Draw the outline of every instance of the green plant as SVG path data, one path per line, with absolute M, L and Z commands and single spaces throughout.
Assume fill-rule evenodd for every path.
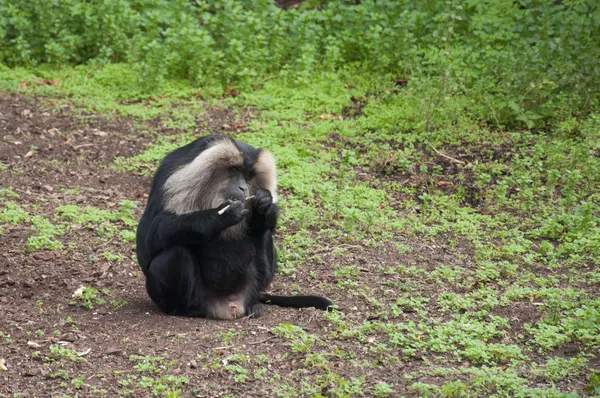
M 78 300 L 81 306 L 88 309 L 92 309 L 95 304 L 100 305 L 105 304 L 105 300 L 100 296 L 100 292 L 94 287 L 85 287 L 78 289 L 75 294 L 76 299 Z

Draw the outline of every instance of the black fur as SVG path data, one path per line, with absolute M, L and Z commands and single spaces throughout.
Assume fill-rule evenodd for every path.
M 140 266 L 146 278 L 146 288 L 150 297 L 163 312 L 174 315 L 223 318 L 215 315 L 210 308 L 215 301 L 226 300 L 231 296 L 241 297 L 244 303 L 244 315 L 260 316 L 263 312 L 262 303 L 298 308 L 313 307 L 324 310 L 331 309 L 332 303 L 325 298 L 313 296 L 280 297 L 264 294 L 273 279 L 277 265 L 277 255 L 273 240 L 273 234 L 277 224 L 278 210 L 269 190 L 255 186 L 249 180 L 249 195 L 254 195 L 251 205 L 245 206 L 244 201 L 228 201 L 223 197 L 223 203 L 217 208 L 177 215 L 166 210 L 163 187 L 170 176 L 179 168 L 191 162 L 215 140 L 230 139 L 222 136 L 206 136 L 178 149 L 166 156 L 155 174 L 146 208 L 137 229 L 137 255 Z M 250 180 L 255 162 L 259 157 L 261 150 L 239 141 L 233 141 L 244 156 L 243 174 Z M 226 239 L 219 235 L 223 230 L 247 218 L 247 226 L 242 236 Z M 221 216 L 217 213 L 227 205 L 231 205 Z

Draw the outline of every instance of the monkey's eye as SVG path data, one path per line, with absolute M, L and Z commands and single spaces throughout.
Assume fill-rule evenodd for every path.
M 229 170 L 231 174 L 238 174 L 242 172 L 242 168 L 238 166 L 233 166 L 229 168 Z
M 249 181 L 250 180 L 251 180 L 255 177 L 256 173 L 253 169 L 246 171 L 244 174 L 245 179 Z

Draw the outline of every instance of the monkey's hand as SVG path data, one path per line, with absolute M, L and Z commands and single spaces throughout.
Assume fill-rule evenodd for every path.
M 229 225 L 234 225 L 239 223 L 247 215 L 249 211 L 245 207 L 242 201 L 237 200 L 235 201 L 228 201 L 224 203 L 217 209 L 219 213 L 223 211 L 222 215 L 220 216 L 225 223 Z
M 269 209 L 273 204 L 273 199 L 271 194 L 268 190 L 261 188 L 256 191 L 254 195 L 253 202 L 253 206 L 258 213 L 262 215 L 266 214 Z

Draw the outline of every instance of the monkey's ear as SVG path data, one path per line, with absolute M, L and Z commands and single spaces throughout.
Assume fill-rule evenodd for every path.
M 273 199 L 273 203 L 277 203 L 277 181 L 276 164 L 274 156 L 268 151 L 261 149 L 259 153 L 257 161 L 255 164 L 256 180 L 256 184 L 258 188 L 263 188 L 269 190 Z

